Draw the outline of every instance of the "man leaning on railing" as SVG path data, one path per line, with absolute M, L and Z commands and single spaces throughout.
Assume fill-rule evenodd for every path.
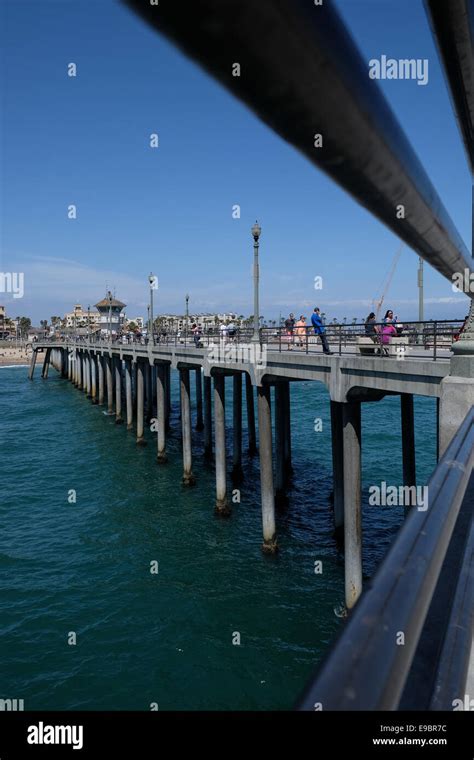
M 328 355 L 334 353 L 330 351 L 326 335 L 325 334 L 325 327 L 322 320 L 319 307 L 315 307 L 311 319 L 312 324 L 314 329 L 314 333 L 320 337 L 323 347 L 323 352 Z

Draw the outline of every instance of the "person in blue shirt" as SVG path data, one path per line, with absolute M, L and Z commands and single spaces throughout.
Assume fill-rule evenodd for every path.
M 321 316 L 319 307 L 315 307 L 311 318 L 311 322 L 314 329 L 314 333 L 320 337 L 323 347 L 323 352 L 328 355 L 334 353 L 330 351 L 326 335 L 325 334 L 325 328 Z

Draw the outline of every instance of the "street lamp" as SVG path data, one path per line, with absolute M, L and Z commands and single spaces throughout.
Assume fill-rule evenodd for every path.
M 422 323 L 424 319 L 424 299 L 423 284 L 424 286 L 423 277 L 423 259 L 419 257 L 418 279 L 419 301 L 419 313 L 418 318 L 420 323 Z
M 157 279 L 154 274 L 150 273 L 148 278 L 150 289 L 150 320 L 149 339 L 151 337 L 152 344 L 154 345 L 153 332 L 153 323 L 154 319 L 153 312 L 153 291 L 157 286 Z
M 185 345 L 187 345 L 188 324 L 189 310 L 189 298 L 190 298 L 189 294 L 186 294 L 185 298 L 186 302 L 185 321 Z
M 111 291 L 108 292 L 109 308 L 109 341 L 111 344 L 112 340 L 112 296 Z
M 258 261 L 259 245 L 259 238 L 261 234 L 261 228 L 256 220 L 254 225 L 252 226 L 251 231 L 254 241 L 254 268 L 253 272 L 254 282 L 254 325 L 252 341 L 256 342 L 260 342 L 259 331 L 259 265 Z

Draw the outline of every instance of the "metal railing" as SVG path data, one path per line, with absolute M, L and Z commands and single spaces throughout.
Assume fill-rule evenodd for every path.
M 449 361 L 451 354 L 451 347 L 460 335 L 464 324 L 463 320 L 432 320 L 423 322 L 385 323 L 332 323 L 325 326 L 325 334 L 332 353 L 341 356 L 356 356 L 370 358 L 423 359 Z M 231 329 L 211 328 L 194 332 L 159 330 L 149 337 L 128 333 L 110 338 L 99 334 L 84 336 L 53 336 L 49 341 L 69 341 L 77 345 L 118 346 L 136 345 L 163 347 L 207 348 L 219 344 L 250 344 L 253 339 L 253 328 L 244 326 Z M 270 351 L 286 352 L 293 351 L 308 354 L 320 354 L 323 349 L 321 339 L 312 326 L 296 326 L 292 328 L 263 326 L 259 332 L 259 343 Z
M 416 358 L 450 360 L 452 342 L 457 340 L 464 324 L 464 320 L 433 320 L 428 322 L 413 322 L 395 323 L 373 322 L 368 325 L 364 323 L 332 323 L 325 326 L 325 335 L 331 352 L 340 356 L 351 355 L 370 357 L 395 357 L 399 359 Z M 261 341 L 267 344 L 269 349 L 281 351 L 301 351 L 307 354 L 322 352 L 321 336 L 310 326 L 295 326 L 291 331 L 286 328 L 261 328 Z
M 473 534 L 462 530 L 461 512 L 467 510 L 469 521 L 472 514 L 472 496 L 465 498 L 474 462 L 474 408 L 471 408 L 430 478 L 428 486 L 429 505 L 425 512 L 413 507 L 376 574 L 359 600 L 341 634 L 305 691 L 298 706 L 302 710 L 314 710 L 317 703 L 325 710 L 396 710 L 416 657 L 420 637 L 431 603 L 436 604 L 435 590 L 439 581 L 450 542 L 457 541 L 461 558 L 458 574 L 461 579 L 469 569 L 473 547 Z M 450 645 L 449 637 L 440 636 L 443 643 L 436 662 L 431 662 L 437 692 L 425 697 L 429 704 L 436 703 L 438 709 L 452 709 L 452 699 L 463 697 L 472 633 L 472 585 L 464 583 L 466 593 L 457 595 L 447 605 L 444 599 L 438 600 L 437 625 L 449 630 L 451 620 L 463 620 L 467 630 L 461 639 L 465 651 L 455 651 L 456 662 L 464 664 L 454 679 L 445 664 L 453 661 L 445 647 Z M 403 632 L 404 645 L 397 645 L 397 636 Z M 456 588 L 458 579 L 450 579 Z

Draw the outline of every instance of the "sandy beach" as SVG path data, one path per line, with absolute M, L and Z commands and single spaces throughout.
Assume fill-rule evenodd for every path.
M 13 347 L 0 347 L 0 366 L 25 365 L 29 365 L 31 358 L 31 350 L 26 351 L 23 347 L 19 348 Z M 37 358 L 37 364 L 41 364 L 44 360 L 45 352 L 39 352 Z

